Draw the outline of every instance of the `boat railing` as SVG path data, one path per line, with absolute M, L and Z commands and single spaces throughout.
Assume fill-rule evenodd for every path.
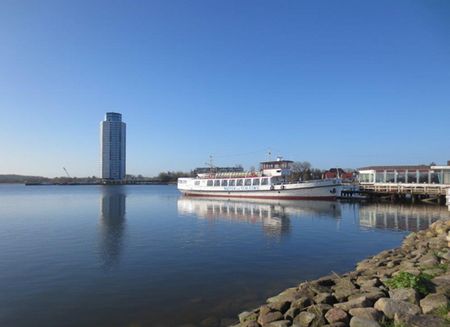
M 204 179 L 218 179 L 239 178 L 249 178 L 264 177 L 262 173 L 260 172 L 228 172 L 224 173 L 220 173 L 202 174 L 198 174 L 198 177 Z

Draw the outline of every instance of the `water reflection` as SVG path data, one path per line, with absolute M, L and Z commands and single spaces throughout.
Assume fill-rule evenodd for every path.
M 360 226 L 365 227 L 385 229 L 391 229 L 405 231 L 416 231 L 425 229 L 434 222 L 440 219 L 450 218 L 450 214 L 444 206 L 426 205 L 391 204 L 389 203 L 375 203 L 373 204 L 361 204 L 359 211 L 359 222 Z
M 270 237 L 281 237 L 291 232 L 291 225 L 290 218 L 295 215 L 321 216 L 339 218 L 341 213 L 339 204 L 335 202 L 321 201 L 300 201 L 278 200 L 238 199 L 206 198 L 195 198 L 183 196 L 179 198 L 177 205 L 179 214 L 190 215 L 194 215 L 200 218 L 212 221 L 219 219 L 223 219 L 254 224 L 261 224 L 265 234 Z
M 125 191 L 123 186 L 104 186 L 101 193 L 100 232 L 100 257 L 102 268 L 109 269 L 112 267 L 118 262 L 121 252 L 125 227 L 126 199 Z

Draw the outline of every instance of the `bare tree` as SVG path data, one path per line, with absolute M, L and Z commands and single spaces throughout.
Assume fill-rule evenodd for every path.
M 311 178 L 310 173 L 311 169 L 311 165 L 308 161 L 304 161 L 302 162 L 296 162 L 292 163 L 291 170 L 290 180 L 293 181 L 303 180 L 307 180 Z

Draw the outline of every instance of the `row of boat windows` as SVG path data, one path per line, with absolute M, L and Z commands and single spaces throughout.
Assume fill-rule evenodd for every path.
M 233 180 L 235 179 L 228 180 L 230 179 L 222 180 L 208 180 L 207 182 L 207 186 L 220 186 L 224 187 L 233 186 L 251 186 L 268 185 L 269 183 L 269 178 L 254 178 L 252 179 L 239 179 Z

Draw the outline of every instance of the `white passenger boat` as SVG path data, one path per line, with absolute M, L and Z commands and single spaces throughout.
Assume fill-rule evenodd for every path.
M 234 198 L 286 199 L 295 200 L 299 199 L 320 200 L 335 200 L 340 193 L 340 188 L 341 182 L 339 178 L 331 179 L 304 181 L 300 181 L 292 183 L 288 182 L 291 171 L 292 161 L 277 158 L 277 161 L 267 161 L 261 163 L 260 171 L 256 172 L 240 172 L 218 173 L 210 172 L 212 173 L 200 174 L 194 178 L 178 178 L 178 188 L 183 194 L 191 196 L 200 196 Z

